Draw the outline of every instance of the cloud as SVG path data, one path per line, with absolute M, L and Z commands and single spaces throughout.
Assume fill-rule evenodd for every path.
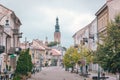
M 48 40 L 50 41 L 54 39 L 53 36 L 54 36 L 55 24 L 56 23 L 55 21 L 57 16 L 59 17 L 59 21 L 60 29 L 62 36 L 62 41 L 63 45 L 68 46 L 73 43 L 72 35 L 77 31 L 88 24 L 95 18 L 94 14 L 105 1 L 103 0 L 90 0 L 92 1 L 84 0 L 1 0 L 0 3 L 1 3 L 7 7 L 13 10 L 20 19 L 22 23 L 21 30 L 24 34 L 23 33 L 23 37 L 28 37 L 29 40 L 31 40 L 35 38 L 39 38 L 40 39 L 45 40 L 45 37 L 48 36 Z M 22 42 L 24 40 L 23 38 Z
M 59 21 L 61 26 L 64 27 L 65 32 L 67 28 L 68 33 L 69 32 L 74 32 L 79 29 L 81 28 L 79 27 L 83 27 L 88 24 L 85 23 L 88 23 L 94 19 L 94 15 L 93 15 L 86 13 L 78 13 L 73 11 L 67 10 L 63 8 L 58 8 L 60 9 L 56 8 L 46 7 L 43 6 L 41 7 L 34 8 L 37 10 L 35 11 L 39 13 L 37 14 L 43 14 L 41 15 L 45 17 L 44 18 L 43 21 L 47 21 L 47 22 L 55 24 L 55 18 L 58 16 L 60 20 L 61 21 Z

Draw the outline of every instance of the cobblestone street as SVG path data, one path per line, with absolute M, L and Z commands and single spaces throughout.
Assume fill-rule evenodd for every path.
M 33 74 L 31 78 L 27 80 L 92 80 L 92 76 L 97 76 L 97 73 L 90 72 L 90 74 L 89 78 L 87 78 L 85 79 L 84 77 L 80 76 L 79 75 L 75 73 L 71 73 L 67 71 L 64 70 L 64 68 L 58 67 L 44 67 L 46 68 L 42 68 L 42 71 L 37 73 Z M 105 75 L 110 78 L 106 79 L 107 80 L 116 80 L 115 76 L 111 75 Z
M 57 67 L 45 67 L 47 68 L 43 68 L 41 72 L 34 74 L 36 75 L 33 74 L 31 78 L 32 79 L 27 79 L 30 80 L 83 80 L 85 79 L 77 74 L 68 72 L 63 69 L 65 68 Z

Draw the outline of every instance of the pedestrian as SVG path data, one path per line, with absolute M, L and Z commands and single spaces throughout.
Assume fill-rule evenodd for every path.
M 103 80 L 105 80 L 105 73 L 103 72 L 102 74 Z
M 35 69 L 33 69 L 33 73 L 35 76 Z
M 11 73 L 10 78 L 11 80 L 13 77 L 13 73 Z

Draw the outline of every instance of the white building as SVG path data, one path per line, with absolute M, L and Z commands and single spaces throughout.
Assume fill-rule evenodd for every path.
M 96 51 L 97 47 L 97 19 L 94 19 L 92 22 L 78 31 L 73 35 L 74 43 L 75 47 L 81 46 L 80 50 L 81 48 L 81 50 L 85 48 L 89 50 L 90 51 Z M 95 64 L 91 63 L 90 65 L 89 63 L 89 69 L 92 70 L 90 69 L 94 70 L 92 69 L 97 70 L 98 69 L 97 64 Z
M 15 70 L 16 64 L 16 58 L 14 54 L 17 53 L 19 53 L 20 47 L 19 49 L 20 39 L 18 38 L 21 38 L 21 34 L 23 33 L 20 33 L 20 27 L 21 23 L 20 21 L 13 11 L 7 8 L 0 4 L 0 25 L 2 29 L 0 33 L 1 33 L 0 36 L 0 44 L 1 48 L 2 46 L 6 49 L 3 51 L 3 55 L 1 52 L 1 55 L 3 59 L 0 60 L 2 60 L 1 63 L 2 61 L 1 67 L 2 65 L 1 71 L 3 71 L 3 69 L 6 69 L 6 65 L 11 66 L 12 70 Z

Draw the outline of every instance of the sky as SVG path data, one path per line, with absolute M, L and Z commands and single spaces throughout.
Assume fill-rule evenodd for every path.
M 23 33 L 21 41 L 24 41 L 26 36 L 28 41 L 32 41 L 34 39 L 39 39 L 45 41 L 46 35 L 48 38 L 48 40 L 49 42 L 54 41 L 54 34 L 56 21 L 56 17 L 60 18 L 59 19 L 59 21 L 61 36 L 61 45 L 67 47 L 74 44 L 73 38 L 72 37 L 75 33 L 76 32 L 91 22 L 95 17 L 95 13 L 105 4 L 106 0 L 0 0 L 0 4 L 1 4 L 10 9 L 14 11 L 16 15 L 20 20 L 22 24 L 20 29 Z

